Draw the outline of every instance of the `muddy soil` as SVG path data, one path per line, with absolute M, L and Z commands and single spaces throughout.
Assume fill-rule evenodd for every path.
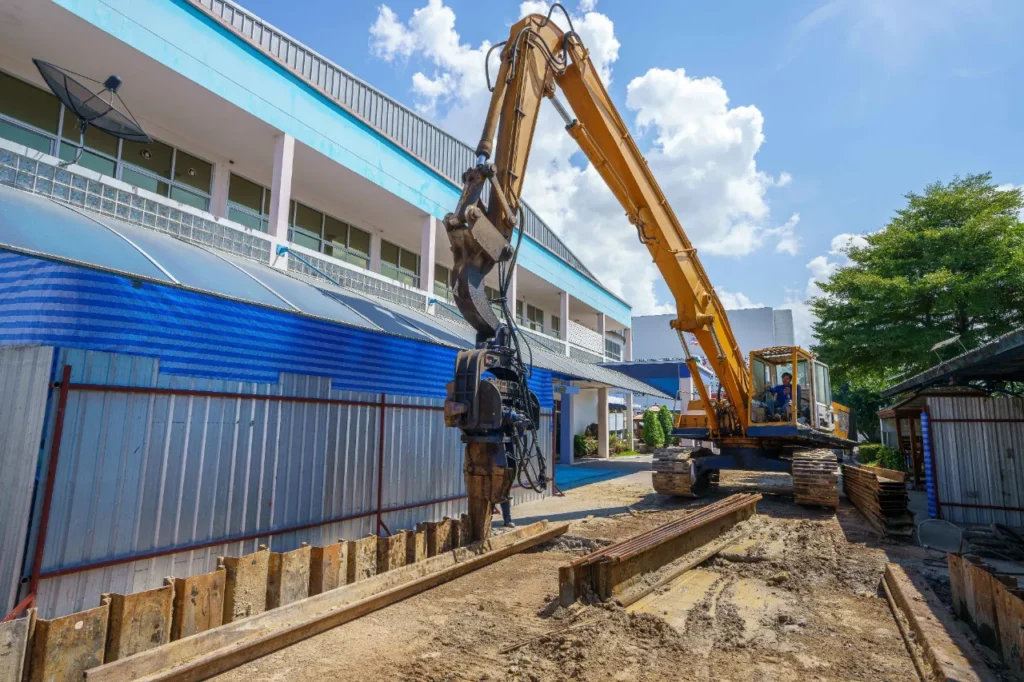
M 878 585 L 887 557 L 913 550 L 883 543 L 845 500 L 837 514 L 795 507 L 788 499 L 788 478 L 724 472 L 721 488 L 712 498 L 683 502 L 653 494 L 647 472 L 571 490 L 566 497 L 516 507 L 516 515 L 525 520 L 539 514 L 555 520 L 570 519 L 569 536 L 508 559 L 226 673 L 217 679 L 244 682 L 321 679 L 418 681 L 479 680 L 870 680 L 917 681 L 917 675 Z M 679 517 L 708 502 L 759 484 L 765 497 L 755 517 L 746 523 L 746 539 L 628 609 L 603 605 L 557 606 L 557 567 L 582 554 Z

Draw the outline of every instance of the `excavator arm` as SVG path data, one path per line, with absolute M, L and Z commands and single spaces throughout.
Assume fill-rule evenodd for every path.
M 712 433 L 741 435 L 750 405 L 751 384 L 744 357 L 733 334 L 724 309 L 692 245 L 607 92 L 579 36 L 571 29 L 562 31 L 549 16 L 530 15 L 512 26 L 508 40 L 501 44 L 501 58 L 483 131 L 476 151 L 478 164 L 466 172 L 464 189 L 455 212 L 444 219 L 455 258 L 455 300 L 461 311 L 478 332 L 478 342 L 493 338 L 500 324 L 484 292 L 484 277 L 497 264 L 508 264 L 514 253 L 511 243 L 518 221 L 522 189 L 541 102 L 550 98 L 566 123 L 566 128 L 615 196 L 647 248 L 674 297 L 677 317 L 670 325 L 679 332 L 685 353 L 690 355 L 681 333 L 692 333 L 711 362 L 725 392 L 725 400 L 703 400 Z M 560 89 L 575 116 L 570 115 L 555 96 Z M 688 362 L 695 381 L 700 382 L 694 360 Z M 487 182 L 491 193 L 485 207 L 482 200 Z

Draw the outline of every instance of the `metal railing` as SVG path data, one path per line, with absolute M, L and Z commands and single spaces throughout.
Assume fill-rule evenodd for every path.
M 461 188 L 463 172 L 476 162 L 473 148 L 449 134 L 300 42 L 229 0 L 189 0 L 192 4 L 233 31 L 249 43 L 343 107 L 456 186 Z M 601 287 L 599 281 L 525 202 L 522 226 L 526 234 Z
M 261 234 L 244 229 L 169 199 L 140 190 L 120 181 L 77 167 L 72 170 L 60 167 L 56 158 L 36 152 L 31 153 L 38 158 L 13 150 L 20 146 L 0 139 L 0 183 L 38 194 L 62 203 L 92 211 L 174 236 L 185 241 L 230 252 L 268 264 L 272 250 L 272 241 Z

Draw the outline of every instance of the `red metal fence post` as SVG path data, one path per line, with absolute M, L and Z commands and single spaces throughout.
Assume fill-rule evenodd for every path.
M 51 509 L 67 402 L 72 368 L 70 365 L 64 365 L 59 388 L 59 394 L 45 487 L 37 536 L 29 588 L 30 605 L 35 605 L 42 566 Z
M 376 507 L 377 511 L 376 518 L 376 535 L 380 536 L 382 527 L 382 517 L 383 477 L 385 424 L 386 394 L 381 392 L 379 413 L 378 462 L 377 499 Z

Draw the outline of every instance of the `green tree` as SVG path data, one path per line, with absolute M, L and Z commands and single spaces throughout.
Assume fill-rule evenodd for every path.
M 665 435 L 661 424 L 659 411 L 653 408 L 649 408 L 644 412 L 643 421 L 643 431 L 644 443 L 649 447 L 663 447 L 665 443 Z
M 849 249 L 850 264 L 835 271 L 827 282 L 819 283 L 823 294 L 810 302 L 818 319 L 813 328 L 819 342 L 815 350 L 833 369 L 833 385 L 848 384 L 856 400 L 867 399 L 895 374 L 914 374 L 938 361 L 930 347 L 957 334 L 969 349 L 1024 324 L 1024 225 L 1020 218 L 1024 202 L 1021 189 L 997 189 L 988 173 L 928 185 L 922 194 L 907 193 L 907 203 L 882 230 L 865 236 L 866 246 Z M 875 416 L 860 414 L 860 425 Z
M 666 442 L 669 440 L 674 429 L 674 420 L 671 412 L 667 406 L 662 405 L 659 410 L 659 418 Z

